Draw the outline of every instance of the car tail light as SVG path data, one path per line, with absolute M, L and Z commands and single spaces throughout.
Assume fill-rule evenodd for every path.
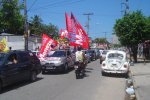
M 127 65 L 125 63 L 124 68 L 127 68 Z

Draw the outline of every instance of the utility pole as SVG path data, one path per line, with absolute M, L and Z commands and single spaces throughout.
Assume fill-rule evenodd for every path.
M 27 17 L 27 11 L 26 0 L 24 0 L 24 15 L 25 19 L 24 26 L 24 34 L 25 44 L 25 48 L 23 49 L 28 50 L 28 30 Z
M 126 16 L 128 14 L 129 10 L 129 5 L 128 0 L 125 0 L 125 3 L 121 3 L 121 5 L 124 4 L 125 6 L 125 10 L 123 11 L 120 12 L 124 12 L 124 16 Z
M 93 13 L 85 13 L 82 15 L 87 15 L 88 21 L 86 26 L 87 28 L 87 35 L 89 35 L 89 31 L 90 27 L 89 23 L 90 19 L 90 15 L 93 15 Z

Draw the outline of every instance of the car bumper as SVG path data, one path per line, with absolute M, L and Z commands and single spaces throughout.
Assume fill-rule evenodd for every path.
M 106 69 L 102 69 L 102 72 L 107 73 L 111 73 L 118 74 L 116 73 L 120 74 L 124 74 L 128 73 L 128 70 L 114 70 Z
M 64 68 L 64 64 L 54 65 L 56 64 L 46 64 L 42 66 L 42 71 L 62 71 Z

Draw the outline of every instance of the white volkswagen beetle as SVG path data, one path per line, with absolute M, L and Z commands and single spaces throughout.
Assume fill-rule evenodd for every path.
M 113 51 L 109 51 L 106 55 L 106 59 L 102 62 L 101 69 L 102 75 L 104 75 L 106 73 L 123 74 L 125 75 L 128 76 L 129 68 L 130 65 L 128 60 L 127 57 L 126 53 L 124 51 L 112 50 Z

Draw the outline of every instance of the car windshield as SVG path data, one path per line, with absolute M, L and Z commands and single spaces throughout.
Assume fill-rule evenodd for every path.
M 65 57 L 66 55 L 65 51 L 55 51 L 53 54 L 49 55 L 46 56 L 48 57 Z
M 0 53 L 0 65 L 1 65 L 6 55 L 5 53 Z
M 123 55 L 118 53 L 111 53 L 108 55 L 108 59 L 117 59 L 122 60 L 123 59 Z
M 90 55 L 91 54 L 94 53 L 94 50 L 89 50 Z

